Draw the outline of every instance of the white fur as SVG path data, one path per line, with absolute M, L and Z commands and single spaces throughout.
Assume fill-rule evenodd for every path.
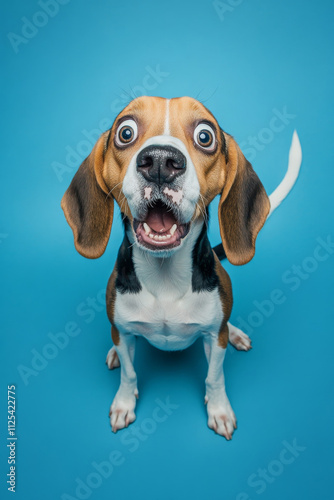
M 120 364 L 117 352 L 115 348 L 115 346 L 113 346 L 108 352 L 106 360 L 106 364 L 107 364 L 109 369 L 111 370 L 120 366 Z
M 268 218 L 274 211 L 281 203 L 289 193 L 294 185 L 298 177 L 302 160 L 302 151 L 301 146 L 296 129 L 293 134 L 292 141 L 289 153 L 289 159 L 288 168 L 286 173 L 283 179 L 279 185 L 269 197 L 271 207 Z
M 165 135 L 169 136 L 170 134 L 170 124 L 169 120 L 170 112 L 169 114 L 170 99 L 166 99 L 166 112 L 164 126 L 164 131 L 163 135 Z
M 121 382 L 118 390 L 110 408 L 110 420 L 113 432 L 125 427 L 135 420 L 136 417 L 134 411 L 136 403 L 136 398 L 138 398 L 137 379 L 133 365 L 135 346 L 135 340 L 133 335 L 122 335 L 119 344 L 115 347 L 121 366 Z
M 229 341 L 235 348 L 239 350 L 247 351 L 252 348 L 251 347 L 251 341 L 249 337 L 243 332 L 241 330 L 230 323 L 228 323 L 229 333 Z
M 223 364 L 226 350 L 217 345 L 217 341 L 215 337 L 207 335 L 204 339 L 205 350 L 207 354 L 209 366 L 206 381 L 206 388 L 205 403 L 207 404 L 208 420 L 208 426 L 216 432 L 230 440 L 236 426 L 236 419 L 225 391 L 225 380 L 223 370 Z
M 133 260 L 137 277 L 143 289 L 137 294 L 116 294 L 114 318 L 115 324 L 120 332 L 143 336 L 154 346 L 163 350 L 173 350 L 184 349 L 191 345 L 201 334 L 208 333 L 218 335 L 219 327 L 223 318 L 222 307 L 219 294 L 217 289 L 212 292 L 204 292 L 196 293 L 192 291 L 192 260 L 191 255 L 194 244 L 198 237 L 201 230 L 202 224 L 194 222 L 192 230 L 184 242 L 183 246 L 166 259 L 157 257 L 134 245 L 133 250 Z

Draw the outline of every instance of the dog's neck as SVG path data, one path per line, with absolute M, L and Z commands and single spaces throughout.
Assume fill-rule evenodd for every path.
M 136 273 L 140 283 L 151 293 L 155 296 L 159 296 L 160 294 L 164 294 L 172 289 L 177 292 L 177 296 L 183 296 L 191 286 L 193 269 L 193 261 L 192 256 L 194 247 L 201 233 L 204 221 L 195 221 L 192 226 L 192 230 L 179 249 L 165 256 L 157 256 L 141 248 L 135 244 L 132 248 L 133 251 L 132 256 Z M 173 292 L 173 299 L 177 298 Z

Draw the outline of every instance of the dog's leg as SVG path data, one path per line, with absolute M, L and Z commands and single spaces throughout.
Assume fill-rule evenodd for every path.
M 246 334 L 236 327 L 230 323 L 228 323 L 229 337 L 229 342 L 238 350 L 242 350 L 247 351 L 251 349 L 252 348 L 251 344 L 251 340 Z
M 121 379 L 120 386 L 110 408 L 110 420 L 113 432 L 128 426 L 136 417 L 134 411 L 136 403 L 136 398 L 138 398 L 137 377 L 133 366 L 133 362 L 135 349 L 135 336 L 128 334 L 119 334 L 119 344 L 114 346 L 119 359 L 121 368 Z
M 225 391 L 225 382 L 223 370 L 223 365 L 226 349 L 219 346 L 217 337 L 207 336 L 204 339 L 204 346 L 208 359 L 209 366 L 206 381 L 206 390 L 205 403 L 207 404 L 208 420 L 208 426 L 218 434 L 224 436 L 227 440 L 231 439 L 233 433 L 236 428 L 236 419 Z

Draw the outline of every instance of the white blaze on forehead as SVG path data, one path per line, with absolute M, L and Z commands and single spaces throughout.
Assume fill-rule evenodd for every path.
M 152 188 L 150 187 L 145 187 L 144 190 L 144 198 L 149 200 L 151 196 Z
M 170 131 L 169 116 L 169 109 L 170 99 L 167 99 L 166 102 L 166 112 L 165 117 L 164 130 L 163 135 L 170 135 Z
M 181 201 L 183 196 L 183 192 L 182 189 L 181 189 L 177 191 L 170 189 L 167 186 L 163 191 L 165 195 L 171 196 L 171 197 L 174 203 L 179 204 Z

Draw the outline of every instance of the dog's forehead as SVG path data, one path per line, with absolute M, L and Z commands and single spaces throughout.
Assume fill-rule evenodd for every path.
M 169 99 L 160 97 L 141 96 L 132 101 L 120 114 L 118 118 L 120 119 L 124 116 L 133 116 L 143 125 L 146 133 L 151 136 L 166 134 L 177 136 L 184 134 L 184 129 L 196 122 L 203 120 L 212 122 L 218 127 L 215 117 L 212 114 L 204 105 L 195 99 L 190 97 L 181 97 Z

